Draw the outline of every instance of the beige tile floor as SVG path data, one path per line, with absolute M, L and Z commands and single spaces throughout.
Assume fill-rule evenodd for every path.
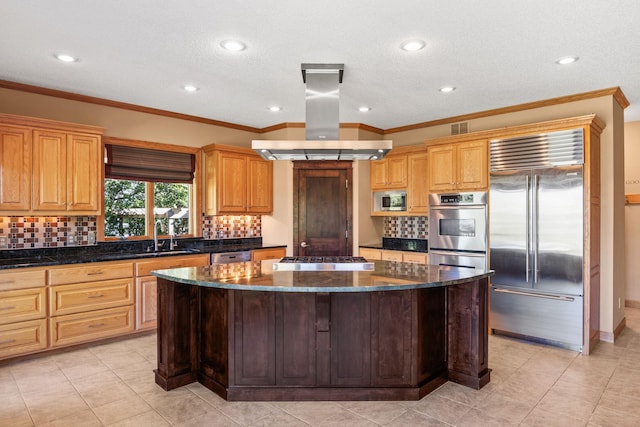
M 490 336 L 489 359 L 492 370 L 491 383 L 478 392 L 453 383 L 447 383 L 418 402 L 227 402 L 197 383 L 167 392 L 155 385 L 152 372 L 155 365 L 155 334 L 20 361 L 0 363 L 0 426 L 315 426 L 640 426 L 640 309 L 626 309 L 627 327 L 615 344 L 600 343 L 591 356 L 583 356 L 576 352 L 494 336 Z

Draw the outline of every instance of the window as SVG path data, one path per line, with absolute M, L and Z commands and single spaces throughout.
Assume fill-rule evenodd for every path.
M 195 216 L 193 188 L 195 174 L 196 156 L 187 152 L 158 150 L 145 148 L 139 144 L 125 144 L 121 142 L 117 144 L 105 143 L 104 216 L 104 237 L 108 239 L 149 238 L 154 235 L 154 227 L 160 236 L 172 235 L 179 236 L 192 235 L 196 233 L 194 221 Z
M 115 179 L 105 179 L 104 234 L 106 238 L 131 238 L 149 236 L 153 236 L 153 226 L 158 227 L 158 235 L 192 235 L 191 222 L 191 185 L 178 183 L 160 183 Z

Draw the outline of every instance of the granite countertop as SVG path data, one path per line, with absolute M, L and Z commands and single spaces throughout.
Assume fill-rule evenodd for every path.
M 206 253 L 212 253 L 231 252 L 285 247 L 287 245 L 263 243 L 261 238 L 250 238 L 246 239 L 222 239 L 218 240 L 186 239 L 176 240 L 178 247 L 175 251 L 160 251 L 156 252 L 148 251 L 149 247 L 153 245 L 153 241 L 137 241 L 127 242 L 121 241 L 100 243 L 92 246 L 82 246 L 55 248 L 0 251 L 0 270 L 6 269 L 97 262 L 144 259 Z M 168 247 L 168 242 L 164 245 Z
M 400 238 L 393 238 L 383 237 L 381 242 L 377 242 L 362 244 L 358 246 L 365 248 L 389 250 L 394 250 L 414 252 L 428 252 L 428 239 Z
M 193 267 L 152 271 L 153 276 L 185 284 L 226 289 L 283 292 L 364 292 L 428 288 L 448 286 L 493 276 L 493 271 L 475 270 L 473 269 L 383 261 L 375 261 L 375 270 L 371 271 L 274 271 L 262 272 L 256 276 L 221 279 L 215 277 L 215 267 Z

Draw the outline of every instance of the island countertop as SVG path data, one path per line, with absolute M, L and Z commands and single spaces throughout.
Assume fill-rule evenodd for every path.
M 225 289 L 282 292 L 367 292 L 444 287 L 481 279 L 491 276 L 493 271 L 419 264 L 414 264 L 386 261 L 375 261 L 375 269 L 370 271 L 263 271 L 251 276 L 224 278 L 217 278 L 212 267 L 192 267 L 152 271 L 154 276 L 179 283 L 205 287 Z

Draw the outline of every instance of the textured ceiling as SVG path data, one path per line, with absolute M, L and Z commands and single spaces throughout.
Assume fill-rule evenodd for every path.
M 1 0 L 0 5 L 0 79 L 260 128 L 284 122 L 305 122 L 301 63 L 345 63 L 344 83 L 340 86 L 340 121 L 363 123 L 385 129 L 507 106 L 619 86 L 631 104 L 625 111 L 625 121 L 640 120 L 640 5 L 637 0 L 485 0 L 434 1 L 430 0 L 273 0 L 178 0 Z M 428 46 L 410 54 L 399 49 L 400 43 L 411 38 L 422 38 Z M 225 39 L 240 39 L 248 45 L 243 52 L 225 52 L 218 44 Z M 53 58 L 59 51 L 79 57 L 79 61 L 68 65 Z M 577 63 L 559 67 L 554 60 L 567 55 L 579 56 Z M 180 88 L 191 83 L 200 89 L 189 94 Z M 437 90 L 446 84 L 457 88 L 447 95 Z M 276 114 L 267 110 L 272 104 L 284 108 Z M 373 108 L 368 114 L 357 111 L 362 104 Z

